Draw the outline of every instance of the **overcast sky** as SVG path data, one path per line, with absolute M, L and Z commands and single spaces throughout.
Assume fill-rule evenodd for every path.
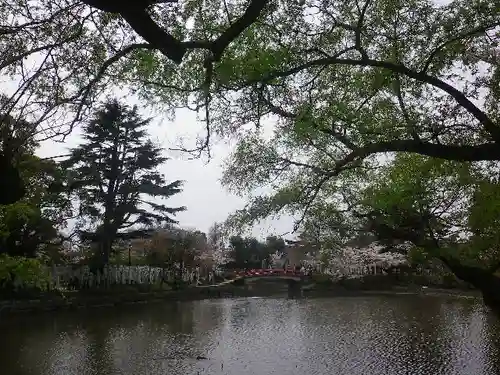
M 195 228 L 205 232 L 215 222 L 224 221 L 228 214 L 239 208 L 243 207 L 245 203 L 244 199 L 228 193 L 224 187 L 219 182 L 222 172 L 221 164 L 230 152 L 230 146 L 220 142 L 212 148 L 212 158 L 208 163 L 206 159 L 188 160 L 188 155 L 167 150 L 178 146 L 180 136 L 184 139 L 185 147 L 194 146 L 196 136 L 203 128 L 204 124 L 198 121 L 195 113 L 188 110 L 178 110 L 175 121 L 169 121 L 166 117 L 147 109 L 140 109 L 140 113 L 145 117 L 154 117 L 149 129 L 152 139 L 162 145 L 171 159 L 164 164 L 160 170 L 170 182 L 177 179 L 185 181 L 183 192 L 169 199 L 167 203 L 171 206 L 187 206 L 187 211 L 178 214 L 179 225 L 186 228 Z M 67 153 L 67 148 L 76 146 L 80 141 L 78 128 L 64 142 L 44 141 L 37 153 L 42 157 L 50 157 Z M 269 220 L 258 225 L 254 229 L 252 234 L 263 239 L 267 234 L 276 234 L 280 235 L 291 231 L 293 226 L 292 218 L 286 217 L 278 220 Z M 141 103 L 136 100 L 124 100 L 131 105 L 137 104 L 141 108 Z M 287 238 L 294 237 L 286 234 Z

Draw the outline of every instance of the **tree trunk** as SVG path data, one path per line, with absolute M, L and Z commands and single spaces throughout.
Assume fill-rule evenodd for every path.
M 482 293 L 484 303 L 497 315 L 500 317 L 500 277 L 497 276 L 490 270 L 479 267 L 468 266 L 462 264 L 457 260 L 443 257 L 439 257 L 453 273 L 460 279 L 472 285 Z
M 99 242 L 100 260 L 103 267 L 109 264 L 110 256 L 111 256 L 113 243 L 116 236 L 117 229 L 111 224 L 109 219 L 105 217 L 104 222 L 98 230 L 99 232 Z
M 99 247 L 99 265 L 103 267 L 107 265 L 108 265 L 112 246 L 112 242 L 106 234 L 103 234 L 100 240 Z

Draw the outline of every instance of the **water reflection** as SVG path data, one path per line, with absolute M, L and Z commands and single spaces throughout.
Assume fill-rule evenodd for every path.
M 274 374 L 285 375 L 320 374 L 373 375 L 412 374 L 495 375 L 500 373 L 500 325 L 480 305 L 461 300 L 445 300 L 434 297 L 399 296 L 393 297 L 344 298 L 300 300 L 272 299 L 242 299 L 203 301 L 136 306 L 123 309 L 101 309 L 61 314 L 19 318 L 0 322 L 0 360 L 5 374 L 61 375 L 72 374 L 132 374 L 136 375 L 173 374 Z M 206 360 L 195 358 L 204 355 Z

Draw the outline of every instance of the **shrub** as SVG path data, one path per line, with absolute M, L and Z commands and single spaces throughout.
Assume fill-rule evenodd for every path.
M 48 269 L 43 263 L 36 259 L 21 257 L 11 257 L 7 255 L 0 255 L 0 288 L 4 289 L 13 290 L 25 289 L 32 290 L 47 290 L 50 285 L 50 274 Z
M 322 274 L 314 274 L 312 277 L 312 282 L 319 285 L 328 286 L 333 285 L 334 283 L 331 276 Z

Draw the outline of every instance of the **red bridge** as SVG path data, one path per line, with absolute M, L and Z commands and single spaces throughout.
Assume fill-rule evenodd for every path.
M 234 271 L 232 274 L 238 278 L 244 278 L 248 279 L 250 278 L 254 279 L 259 278 L 270 278 L 291 279 L 300 280 L 310 275 L 306 272 L 300 271 L 301 270 L 285 269 L 253 269 L 249 270 Z

